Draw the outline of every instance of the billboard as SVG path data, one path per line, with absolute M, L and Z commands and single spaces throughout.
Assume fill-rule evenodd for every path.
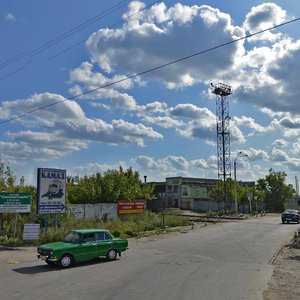
M 1 192 L 0 195 L 0 213 L 30 213 L 31 211 L 31 193 L 27 193 L 7 192 Z
M 66 170 L 42 168 L 38 168 L 37 185 L 37 214 L 61 214 L 66 212 L 65 202 L 66 196 Z
M 145 201 L 131 201 L 133 202 L 125 201 L 118 201 L 117 205 L 118 215 L 122 215 L 137 214 L 143 214 L 145 210 Z
M 182 186 L 182 198 L 207 198 L 207 189 L 206 187 L 192 186 Z

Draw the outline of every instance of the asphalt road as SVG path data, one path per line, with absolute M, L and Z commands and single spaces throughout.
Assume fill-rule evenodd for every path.
M 56 267 L 47 265 L 40 261 L 25 262 L 14 265 L 10 264 L 0 264 L 0 300 L 13 299 L 73 299 L 95 299 L 158 300 L 210 299 L 214 300 L 223 299 L 262 299 L 262 293 L 271 277 L 273 269 L 270 261 L 282 244 L 293 236 L 299 225 L 286 224 L 282 225 L 279 217 L 261 217 L 244 221 L 227 223 L 211 224 L 205 227 L 197 227 L 186 232 L 130 241 L 129 245 L 130 249 L 120 258 L 112 262 L 107 262 L 103 259 L 91 262 L 79 264 L 69 269 L 60 269 Z

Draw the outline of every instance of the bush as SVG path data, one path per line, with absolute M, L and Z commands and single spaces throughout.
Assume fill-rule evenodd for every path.
M 22 245 L 22 240 L 21 240 L 17 238 L 10 238 L 6 236 L 0 236 L 0 244 L 4 246 L 7 246 L 14 247 Z
M 49 226 L 47 230 L 43 227 L 41 228 L 39 241 L 32 241 L 31 244 L 38 243 L 45 243 L 63 240 L 68 231 L 77 229 L 100 228 L 106 229 L 110 231 L 114 237 L 122 237 L 120 238 L 134 237 L 154 234 L 160 232 L 163 228 L 163 224 L 162 213 L 145 212 L 145 215 L 126 216 L 116 219 L 103 221 L 103 220 L 88 219 L 84 220 L 76 220 L 74 217 L 62 218 L 58 224 L 54 222 L 49 222 Z M 171 214 L 173 215 L 165 215 L 165 227 L 175 227 L 188 225 L 189 221 L 187 219 Z M 0 239 L 0 245 L 12 245 L 17 246 L 26 243 L 21 240 L 22 232 L 22 228 L 19 228 L 17 236 L 18 238 L 13 239 L 3 235 Z

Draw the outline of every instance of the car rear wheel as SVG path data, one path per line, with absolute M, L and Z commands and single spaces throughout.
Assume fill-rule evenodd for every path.
M 117 251 L 113 249 L 112 249 L 108 251 L 106 256 L 107 260 L 111 261 L 115 260 L 117 255 Z
M 70 267 L 73 263 L 74 261 L 72 256 L 68 254 L 66 254 L 62 256 L 59 262 L 60 267 L 65 268 L 66 268 Z

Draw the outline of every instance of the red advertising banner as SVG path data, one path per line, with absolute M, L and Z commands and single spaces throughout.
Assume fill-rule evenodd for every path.
M 126 201 L 118 201 L 117 206 L 118 211 L 118 215 L 122 215 L 137 214 L 143 214 L 145 211 L 145 202 L 143 201 L 134 201 L 130 202 Z

